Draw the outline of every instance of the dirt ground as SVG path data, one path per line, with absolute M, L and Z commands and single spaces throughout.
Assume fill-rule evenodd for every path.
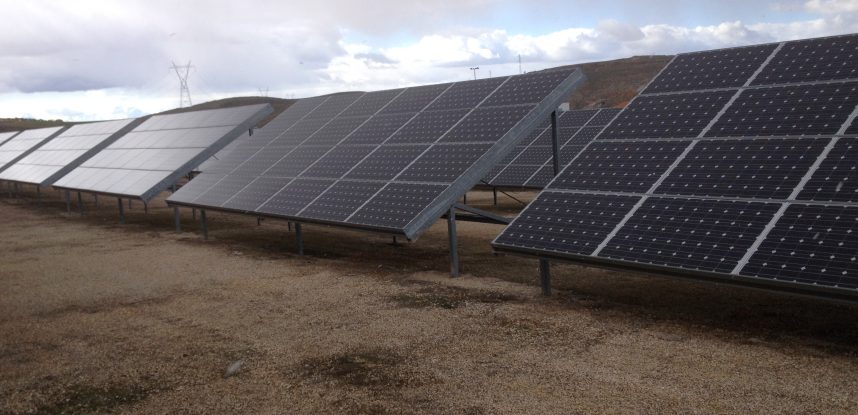
M 173 232 L 171 210 L 158 200 L 146 215 L 138 201 L 127 214 L 128 224 L 119 225 L 115 199 L 102 199 L 98 209 L 88 195 L 85 215 L 66 214 L 64 204 L 53 191 L 39 208 L 32 193 L 24 198 L 0 197 L 0 414 L 173 413 L 517 414 L 522 413 L 858 413 L 858 307 L 755 291 L 559 264 L 553 266 L 555 296 L 540 297 L 535 259 L 493 255 L 489 242 L 502 228 L 496 225 L 459 223 L 462 278 L 449 279 L 445 223 L 438 223 L 415 243 L 393 245 L 388 236 L 315 226 L 305 226 L 306 256 L 296 256 L 294 235 L 282 221 L 266 220 L 258 227 L 255 218 L 209 212 L 210 241 L 203 241 L 189 210 L 183 210 L 184 233 Z M 470 194 L 470 204 L 487 205 L 489 194 Z M 513 213 L 518 204 L 504 197 L 499 211 Z

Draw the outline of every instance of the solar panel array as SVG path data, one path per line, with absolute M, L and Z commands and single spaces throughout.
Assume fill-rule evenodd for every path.
M 103 149 L 66 175 L 54 183 L 54 187 L 66 189 L 148 200 L 173 185 L 176 181 L 273 111 L 269 104 L 152 116 L 129 132 Z
M 492 242 L 495 249 L 616 266 L 662 270 L 670 273 L 784 287 L 817 293 L 858 294 L 858 139 L 855 119 L 858 112 L 858 34 L 678 55 L 589 146 Z
M 46 186 L 51 184 L 106 146 L 133 128 L 140 121 L 133 119 L 120 120 L 74 125 L 9 167 L 0 174 L 0 180 L 12 181 Z
M 170 204 L 222 210 L 400 234 L 412 239 L 444 214 L 454 203 L 557 107 L 584 80 L 579 71 L 567 68 L 515 76 L 363 93 L 347 93 L 300 100 L 210 168 L 168 199 Z
M 9 139 L 0 146 L 0 172 L 1 172 L 28 154 L 40 145 L 54 137 L 66 127 L 51 127 L 47 128 L 26 130 Z
M 546 121 L 526 138 L 483 179 L 483 183 L 498 187 L 542 188 L 554 177 L 553 164 L 553 152 L 550 121 Z M 590 109 L 561 112 L 557 119 L 557 135 L 559 151 L 559 165 L 563 166 L 570 161 L 619 113 L 620 109 L 606 108 L 608 109 Z

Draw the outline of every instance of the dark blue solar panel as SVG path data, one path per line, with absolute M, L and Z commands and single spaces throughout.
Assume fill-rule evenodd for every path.
M 640 199 L 638 197 L 607 195 L 594 195 L 543 191 L 506 229 L 495 241 L 495 245 L 508 246 L 532 250 L 570 254 L 590 255 Z
M 858 138 L 840 138 L 803 188 L 802 192 L 798 195 L 798 199 L 804 200 L 825 201 L 858 202 Z
M 387 146 L 380 148 L 365 159 L 354 168 L 345 178 L 350 179 L 377 180 L 387 181 L 392 179 L 407 166 L 419 157 L 430 145 L 402 145 L 400 146 Z
M 724 107 L 736 91 L 726 91 L 687 93 L 658 96 L 639 96 L 606 128 L 600 139 L 659 138 L 692 138 L 697 136 L 709 123 L 712 118 Z
M 776 44 L 763 45 L 683 54 L 676 57 L 671 63 L 645 90 L 645 94 L 663 92 L 699 90 L 725 88 L 735 88 L 744 85 L 747 81 L 776 48 Z
M 289 179 L 278 178 L 258 177 L 221 206 L 225 208 L 242 211 L 252 211 L 256 209 L 280 191 L 283 187 L 289 183 Z
M 754 85 L 789 83 L 814 81 L 850 79 L 858 79 L 858 35 L 853 34 L 844 36 L 796 41 L 786 43 L 773 59 L 758 76 L 754 81 Z
M 447 187 L 442 185 L 397 183 L 390 183 L 346 221 L 351 223 L 395 229 L 405 227 L 420 212 L 434 200 Z
M 306 179 L 300 178 L 292 181 L 271 198 L 263 205 L 256 210 L 261 213 L 278 216 L 294 216 L 315 199 L 324 191 L 334 183 L 334 180 L 324 179 Z
M 493 142 L 499 139 L 532 110 L 534 106 L 527 105 L 523 106 L 477 108 L 442 138 L 442 142 Z
M 455 110 L 423 112 L 409 122 L 396 133 L 388 142 L 394 144 L 408 143 L 412 144 L 423 143 L 430 144 L 434 142 L 467 114 L 469 110 L 463 109 L 453 109 Z
M 648 191 L 690 143 L 682 141 L 663 141 L 621 142 L 617 143 L 597 141 L 593 143 L 568 166 L 551 185 L 550 188 L 563 189 L 632 192 L 642 193 Z
M 662 194 L 674 194 L 772 199 L 786 199 L 821 153 L 829 139 L 755 139 L 748 140 L 701 141 L 694 147 L 654 192 Z
M 787 86 L 745 90 L 710 130 L 706 135 L 710 137 L 745 136 L 822 135 L 832 135 L 836 133 L 858 104 L 858 82 L 813 85 Z
M 656 265 L 678 267 L 692 270 L 730 273 L 779 208 L 779 204 L 769 203 L 663 198 L 649 198 L 643 204 L 620 229 L 599 254 L 603 257 Z
M 340 181 L 326 191 L 304 210 L 301 212 L 301 216 L 309 218 L 333 221 L 343 221 L 353 213 L 359 207 L 381 189 L 384 183 L 368 183 L 345 181 Z
M 552 70 L 535 72 L 510 78 L 507 82 L 500 86 L 481 106 L 491 106 L 518 105 L 526 103 L 536 103 L 542 101 L 548 93 L 554 90 L 576 70 L 573 68 L 564 68 Z
M 853 289 L 858 287 L 858 207 L 821 206 L 794 204 L 789 207 L 741 271 L 741 275 L 792 282 Z
M 465 144 L 443 145 L 434 145 L 407 168 L 403 172 L 396 180 L 400 181 L 431 182 L 451 182 L 461 176 L 463 172 L 485 153 L 492 145 L 491 142 L 484 144 Z

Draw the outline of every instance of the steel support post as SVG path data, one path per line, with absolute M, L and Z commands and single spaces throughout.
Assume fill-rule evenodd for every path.
M 144 209 L 144 214 L 148 214 L 148 203 L 145 201 L 143 201 Z
M 295 224 L 295 230 L 298 252 L 298 254 L 303 256 L 304 254 L 304 246 L 301 223 L 297 222 Z
M 192 208 L 192 221 L 196 221 L 196 208 Z
M 65 193 L 65 199 L 66 203 L 67 213 L 70 213 L 71 208 L 70 195 L 70 191 L 66 190 Z
M 208 240 L 208 231 L 206 215 L 206 211 L 202 208 L 200 211 L 201 224 L 202 232 L 204 240 Z
M 77 192 L 77 199 L 79 208 L 79 212 L 82 216 L 84 213 L 84 206 L 81 192 Z
M 42 199 L 41 194 L 40 187 L 38 184 L 34 187 L 36 187 L 37 199 L 37 206 L 39 206 L 39 208 L 42 204 Z
M 99 201 L 98 194 L 93 194 L 94 200 L 94 204 L 95 208 L 98 208 L 99 206 Z
M 493 206 L 497 207 L 497 188 L 495 187 L 493 187 Z
M 558 136 L 557 119 L 557 115 L 556 111 L 552 111 L 550 118 L 551 120 L 551 128 L 552 150 L 552 155 L 553 175 L 556 176 L 559 174 L 560 170 L 559 149 Z
M 262 218 L 261 217 L 257 217 L 256 219 L 257 223 L 257 226 L 261 226 L 261 222 Z
M 540 282 L 542 290 L 542 294 L 545 296 L 551 296 L 550 269 L 550 263 L 548 259 L 540 258 L 539 262 Z
M 459 277 L 460 273 L 459 268 L 459 262 L 457 244 L 456 221 L 455 208 L 451 207 L 447 215 L 449 247 L 450 253 L 451 277 Z
M 174 220 L 175 228 L 177 233 L 181 233 L 181 222 L 180 211 L 178 206 L 174 206 L 173 211 L 174 209 Z
M 121 198 L 117 198 L 119 211 L 120 220 L 120 224 L 125 224 L 124 205 Z

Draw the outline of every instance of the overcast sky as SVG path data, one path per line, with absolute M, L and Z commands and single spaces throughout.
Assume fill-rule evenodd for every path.
M 472 78 L 470 67 L 479 66 L 478 78 L 518 73 L 518 55 L 525 70 L 640 55 L 664 54 L 793 39 L 858 32 L 858 0 L 761 1 L 757 0 L 684 1 L 680 0 L 616 1 L 609 0 L 515 1 L 511 0 L 251 1 L 183 1 L 179 0 L 55 1 L 0 0 L 4 23 L 0 27 L 0 117 L 26 117 L 74 120 L 121 118 L 161 111 L 178 106 L 178 80 L 170 68 L 173 61 L 179 64 L 192 63 L 189 82 L 194 103 L 223 97 L 266 94 L 290 99 L 346 90 L 371 90 Z

